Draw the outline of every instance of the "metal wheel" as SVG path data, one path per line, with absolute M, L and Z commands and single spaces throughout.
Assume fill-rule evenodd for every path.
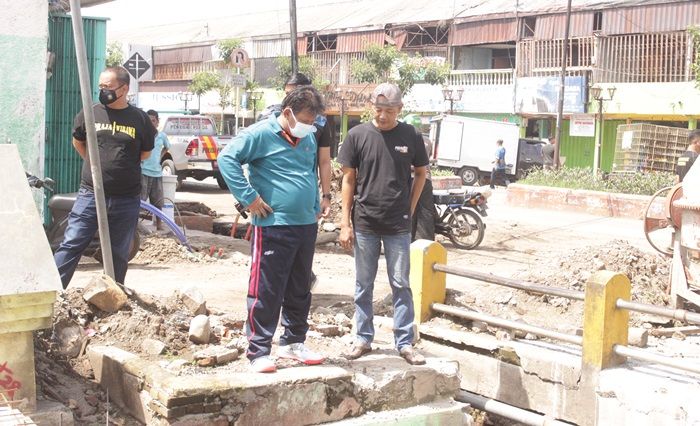
M 657 191 L 652 197 L 645 210 L 643 220 L 645 237 L 651 246 L 660 253 L 670 257 L 673 255 L 672 244 L 673 232 L 675 228 L 673 218 L 669 207 L 672 200 L 682 197 L 682 188 L 678 185 L 673 187 L 664 187 Z M 666 198 L 664 208 L 660 210 L 655 204 L 660 197 Z
M 136 230 L 132 239 L 129 249 L 128 260 L 132 260 L 136 255 L 140 249 L 140 236 L 138 230 Z M 102 264 L 103 260 L 101 249 L 97 249 L 92 257 L 100 263 Z
M 485 227 L 483 222 L 477 213 L 467 209 L 459 209 L 450 212 L 447 221 L 448 226 L 450 226 L 452 232 L 447 236 L 456 247 L 469 250 L 477 247 L 483 240 L 485 233 Z
M 464 167 L 459 170 L 458 175 L 462 180 L 463 184 L 468 186 L 472 186 L 478 183 L 479 177 L 477 169 L 468 167 Z

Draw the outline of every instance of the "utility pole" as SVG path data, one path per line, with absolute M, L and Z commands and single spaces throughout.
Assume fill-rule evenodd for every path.
M 556 131 L 555 135 L 556 141 L 554 153 L 554 168 L 559 170 L 560 164 L 560 151 L 562 132 L 563 110 L 564 105 L 566 69 L 568 60 L 569 52 L 570 23 L 572 0 L 568 0 L 567 4 L 565 32 L 564 41 L 562 51 L 562 65 L 560 79 L 560 81 L 556 127 Z
M 96 135 L 92 96 L 83 27 L 81 8 L 79 0 L 70 0 L 71 14 L 71 19 L 74 37 L 79 81 L 87 136 L 87 151 L 93 183 L 99 234 L 102 253 L 104 271 L 110 278 L 115 279 L 112 253 L 102 175 L 102 171 Z
M 296 0 L 289 0 L 290 27 L 291 56 L 291 65 L 292 75 L 295 75 L 298 71 L 298 63 L 297 40 L 297 31 L 296 8 Z

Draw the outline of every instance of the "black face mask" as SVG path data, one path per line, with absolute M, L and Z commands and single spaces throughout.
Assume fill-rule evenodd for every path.
M 99 98 L 100 103 L 104 105 L 107 105 L 112 103 L 117 100 L 118 97 L 115 91 L 122 87 L 123 87 L 123 85 L 118 87 L 118 88 L 113 90 L 104 88 L 100 89 Z

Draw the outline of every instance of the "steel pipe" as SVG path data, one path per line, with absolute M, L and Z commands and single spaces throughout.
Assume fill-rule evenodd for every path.
M 466 319 L 479 321 L 505 328 L 522 331 L 540 336 L 554 339 L 581 346 L 583 340 L 581 336 L 571 335 L 516 321 L 508 320 L 485 314 L 475 312 L 453 307 L 438 303 L 434 303 L 430 305 L 433 311 L 455 316 Z
M 654 363 L 700 374 L 700 364 L 691 364 L 666 356 L 644 350 L 636 349 L 621 345 L 613 345 L 613 351 L 618 355 L 638 360 Z
M 570 424 L 536 413 L 517 407 L 489 398 L 463 390 L 455 397 L 456 401 L 467 403 L 472 407 L 485 412 L 492 413 L 529 426 L 566 426 Z
M 626 309 L 632 311 L 640 312 L 655 315 L 671 318 L 689 323 L 700 324 L 700 314 L 691 312 L 686 310 L 661 307 L 642 303 L 628 301 L 621 299 L 617 299 L 616 303 L 616 307 L 620 309 Z
M 435 263 L 433 266 L 433 270 L 491 283 L 525 291 L 556 296 L 571 299 L 583 301 L 585 294 L 583 291 L 579 291 L 555 287 L 540 286 L 532 283 L 520 281 L 456 267 L 443 264 Z

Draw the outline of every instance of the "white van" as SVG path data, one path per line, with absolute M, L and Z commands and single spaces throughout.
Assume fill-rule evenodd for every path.
M 478 119 L 451 115 L 441 115 L 431 119 L 431 127 L 430 138 L 433 142 L 434 148 L 433 157 L 438 167 L 452 169 L 456 175 L 461 177 L 465 185 L 474 185 L 479 183 L 483 177 L 490 176 L 497 148 L 496 141 L 502 139 L 505 150 L 506 174 L 511 181 L 524 177 L 529 169 L 536 166 L 542 167 L 543 161 L 541 151 L 544 142 L 539 140 L 525 139 L 519 137 L 520 130 L 517 124 L 506 122 Z

